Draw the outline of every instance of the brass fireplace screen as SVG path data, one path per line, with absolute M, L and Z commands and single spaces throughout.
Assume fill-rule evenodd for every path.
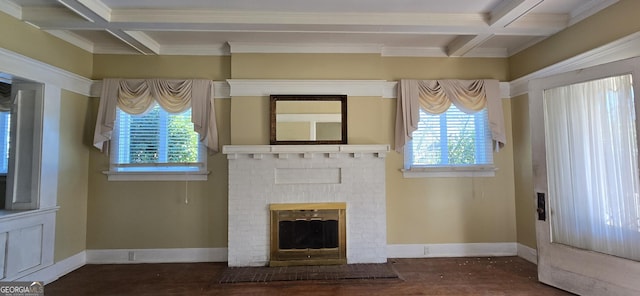
M 345 222 L 346 203 L 306 203 L 302 204 L 270 204 L 271 220 L 271 251 L 270 266 L 305 265 L 346 264 L 346 229 Z

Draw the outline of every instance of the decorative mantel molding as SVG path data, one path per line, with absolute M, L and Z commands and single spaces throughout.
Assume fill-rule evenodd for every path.
M 264 154 L 277 154 L 279 158 L 287 158 L 292 154 L 302 154 L 304 158 L 313 158 L 319 155 L 328 154 L 330 158 L 334 158 L 338 154 L 351 154 L 353 158 L 358 158 L 364 153 L 373 154 L 379 158 L 384 158 L 390 150 L 390 145 L 227 145 L 223 147 L 222 153 L 227 155 L 227 159 L 237 159 L 239 155 L 249 155 L 254 159 L 262 159 Z

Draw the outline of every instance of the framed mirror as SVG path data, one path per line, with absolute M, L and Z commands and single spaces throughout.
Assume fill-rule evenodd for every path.
M 270 141 L 271 145 L 284 144 L 347 144 L 347 95 L 270 95 Z

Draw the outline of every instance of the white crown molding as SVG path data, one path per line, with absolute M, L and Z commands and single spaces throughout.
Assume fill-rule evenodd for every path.
M 365 96 L 380 97 L 389 93 L 384 91 L 387 81 L 383 80 L 279 80 L 245 79 L 227 79 L 231 89 L 229 94 L 233 97 L 252 96 L 268 96 L 272 94 L 345 94 L 349 96 Z
M 86 264 L 128 264 L 151 263 L 177 263 L 182 262 L 186 263 L 197 262 L 223 262 L 227 261 L 228 248 L 178 248 L 174 249 L 116 249 L 86 250 Z
M 384 46 L 380 55 L 388 57 L 448 57 L 444 48 L 438 47 L 390 47 Z
M 164 55 L 185 55 L 208 56 L 229 56 L 231 53 L 228 44 L 206 44 L 204 45 L 161 45 L 159 54 Z
M 312 53 L 361 53 L 359 54 L 369 53 L 380 54 L 382 50 L 382 46 L 377 44 L 340 44 L 320 43 L 316 44 L 312 43 L 280 43 L 236 42 L 229 42 L 230 49 L 230 53 Z
M 510 96 L 511 98 L 528 93 L 529 89 L 529 82 L 532 80 L 571 71 L 611 62 L 630 58 L 640 56 L 640 32 L 636 32 L 605 45 L 596 48 L 575 56 L 521 77 L 510 82 Z
M 463 257 L 486 256 L 513 256 L 517 255 L 517 244 L 514 242 L 508 242 L 506 243 L 465 243 L 443 244 L 391 244 L 387 246 L 387 254 L 389 258 L 424 258 L 447 257 Z
M 22 10 L 21 6 L 12 1 L 6 0 L 0 0 L 0 11 L 1 11 L 19 20 L 23 19 L 22 18 Z
M 92 83 L 93 82 L 89 79 L 76 74 L 47 64 L 16 53 L 2 48 L 0 48 L 0 72 L 6 73 L 11 75 L 30 80 L 47 84 L 52 84 L 64 89 L 84 95 L 89 96 Z
M 86 251 L 82 251 L 74 255 L 59 261 L 49 266 L 35 272 L 22 277 L 16 280 L 23 281 L 42 281 L 46 284 L 53 282 L 59 278 L 83 266 L 86 264 Z
M 462 56 L 462 57 L 467 58 L 506 58 L 509 56 L 508 52 L 506 48 L 489 48 L 475 47 Z

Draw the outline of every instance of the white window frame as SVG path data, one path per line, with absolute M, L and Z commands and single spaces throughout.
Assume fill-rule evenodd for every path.
M 102 172 L 108 176 L 108 181 L 207 181 L 209 172 L 207 169 L 207 152 L 206 148 L 202 142 L 198 142 L 198 162 L 192 163 L 169 163 L 127 164 L 118 164 L 119 151 L 117 147 L 119 141 L 127 141 L 126 137 L 120 138 L 118 126 L 123 122 L 116 122 L 115 127 L 113 131 L 110 149 L 111 153 L 109 171 Z M 160 120 L 168 120 L 168 112 L 160 112 Z M 120 112 L 118 108 L 115 112 Z
M 404 151 L 404 162 L 403 177 L 408 178 L 441 177 L 491 177 L 495 176 L 496 167 L 492 157 L 491 164 L 458 165 L 417 165 L 413 163 L 413 148 L 412 141 L 410 141 L 405 144 Z M 486 135 L 480 135 L 478 130 L 476 128 L 476 137 L 483 137 Z M 445 123 L 442 118 L 440 124 L 446 126 L 446 121 Z M 489 134 L 487 141 L 491 142 L 492 140 Z M 484 122 L 488 125 L 485 128 L 489 129 L 488 120 Z M 477 117 L 475 118 L 476 124 L 478 123 Z M 485 112 L 485 117 L 489 115 Z

